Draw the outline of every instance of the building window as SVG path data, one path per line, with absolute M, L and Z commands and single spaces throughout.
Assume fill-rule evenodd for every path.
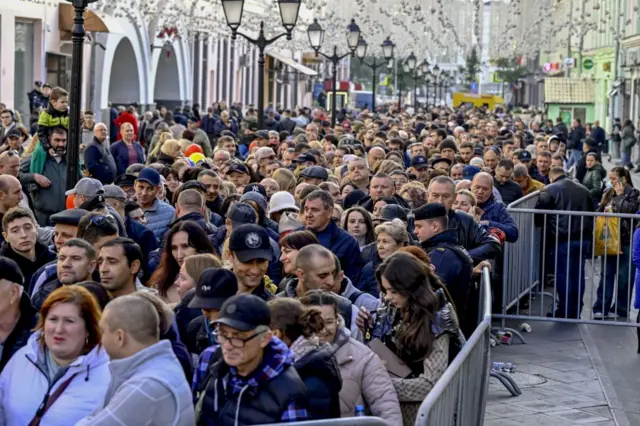
M 27 93 L 32 90 L 34 81 L 34 22 L 16 21 L 15 26 L 15 61 L 14 84 L 14 104 L 15 108 L 21 115 L 24 123 L 29 123 L 30 114 Z

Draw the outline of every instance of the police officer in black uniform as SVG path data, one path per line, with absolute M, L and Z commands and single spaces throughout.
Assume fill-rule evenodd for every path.
M 458 244 L 456 230 L 448 228 L 448 216 L 444 204 L 431 203 L 414 210 L 415 221 L 414 229 L 421 246 L 428 254 L 437 275 L 445 284 L 458 313 L 462 324 L 466 324 L 466 320 L 462 320 L 468 307 L 470 291 L 472 287 L 473 261 L 466 250 Z

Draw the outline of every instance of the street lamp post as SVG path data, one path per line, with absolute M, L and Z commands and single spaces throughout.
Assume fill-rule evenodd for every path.
M 259 72 L 258 83 L 258 126 L 261 130 L 264 125 L 264 100 L 265 58 L 264 54 L 265 48 L 284 36 L 290 41 L 292 38 L 292 31 L 297 22 L 301 0 L 278 0 L 282 24 L 286 31 L 269 39 L 266 38 L 264 32 L 264 21 L 260 21 L 260 30 L 257 38 L 250 37 L 238 31 L 242 18 L 245 0 L 221 0 L 227 23 L 232 32 L 232 40 L 236 40 L 238 34 L 257 47 L 259 51 L 258 60 L 258 68 Z
M 308 27 L 307 32 L 310 44 L 314 50 L 316 56 L 321 55 L 332 63 L 332 100 L 331 104 L 332 112 L 331 125 L 335 128 L 337 113 L 337 101 L 336 97 L 337 87 L 337 64 L 343 59 L 350 55 L 354 56 L 360 37 L 360 29 L 353 18 L 347 28 L 347 43 L 350 51 L 342 55 L 337 55 L 337 46 L 334 46 L 332 55 L 327 55 L 319 50 L 324 39 L 324 30 L 319 24 L 317 19 L 314 19 L 314 22 Z
M 70 105 L 69 128 L 66 159 L 67 167 L 67 189 L 73 189 L 80 178 L 79 161 L 79 148 L 81 141 L 81 131 L 80 126 L 82 82 L 83 49 L 86 32 L 84 26 L 84 14 L 89 4 L 98 0 L 68 0 L 73 6 L 75 11 L 74 22 L 72 29 L 72 61 L 71 78 L 70 97 L 69 101 Z
M 409 55 L 409 56 L 406 61 L 407 67 L 409 72 L 411 72 L 413 77 L 414 83 L 413 93 L 414 97 L 414 109 L 417 109 L 417 81 L 415 77 L 415 72 L 417 64 L 417 59 L 413 52 Z
M 369 63 L 364 60 L 368 45 L 364 39 L 360 38 L 356 50 L 356 55 L 364 65 L 368 66 L 372 71 L 372 111 L 375 115 L 376 107 L 376 93 L 377 73 L 377 69 L 382 66 L 389 63 L 389 61 L 393 58 L 393 54 L 395 46 L 393 42 L 388 37 L 381 46 L 383 51 L 384 60 L 380 63 L 375 56 L 372 63 Z

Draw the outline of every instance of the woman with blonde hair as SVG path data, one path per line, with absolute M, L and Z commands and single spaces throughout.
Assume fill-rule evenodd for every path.
M 377 172 L 379 173 L 383 173 L 389 175 L 395 171 L 403 171 L 404 169 L 402 166 L 395 161 L 387 159 L 386 159 L 381 162 Z
M 181 154 L 181 145 L 176 139 L 170 139 L 165 141 L 160 149 L 160 152 L 156 160 L 156 162 L 160 163 L 167 166 L 172 166 L 175 161 Z
M 465 189 L 461 189 L 456 192 L 456 198 L 453 205 L 453 209 L 457 211 L 461 211 L 470 215 L 473 216 L 476 222 L 479 222 L 482 215 L 482 211 L 477 205 L 477 200 L 474 194 L 469 190 Z
M 26 345 L 16 352 L 2 371 L 0 378 L 0 424 L 7 426 L 37 425 L 56 426 L 72 425 L 90 414 L 103 403 L 111 378 L 108 356 L 100 344 L 102 336 L 99 325 L 101 311 L 95 298 L 86 288 L 76 285 L 68 285 L 55 290 L 46 298 L 39 312 L 39 317 L 34 333 L 30 336 Z
M 286 191 L 294 195 L 296 186 L 296 179 L 294 174 L 289 170 L 285 168 L 279 168 L 273 173 L 272 178 L 277 182 L 279 186 L 281 191 Z
M 149 153 L 148 164 L 152 163 L 156 161 L 160 153 L 161 148 L 167 140 L 173 140 L 173 136 L 171 132 L 165 131 L 159 134 L 157 143 L 151 145 L 149 148 L 150 155 Z

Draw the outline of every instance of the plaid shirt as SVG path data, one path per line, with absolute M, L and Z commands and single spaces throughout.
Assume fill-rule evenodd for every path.
M 283 342 L 273 336 L 270 344 L 276 349 L 270 352 L 271 357 L 261 364 L 261 370 L 252 375 L 248 378 L 244 378 L 237 375 L 237 371 L 235 367 L 230 367 L 229 374 L 225 377 L 226 387 L 230 387 L 230 393 L 233 395 L 239 394 L 245 386 L 255 387 L 259 387 L 261 382 L 265 382 L 281 374 L 285 365 L 293 363 L 293 355 Z M 206 349 L 200 356 L 197 367 L 194 373 L 192 388 L 195 402 L 197 402 L 199 392 L 207 373 L 207 369 L 212 356 L 220 345 L 215 345 Z M 306 409 L 299 405 L 297 401 L 291 401 L 282 415 L 281 422 L 294 422 L 308 420 L 310 417 Z

